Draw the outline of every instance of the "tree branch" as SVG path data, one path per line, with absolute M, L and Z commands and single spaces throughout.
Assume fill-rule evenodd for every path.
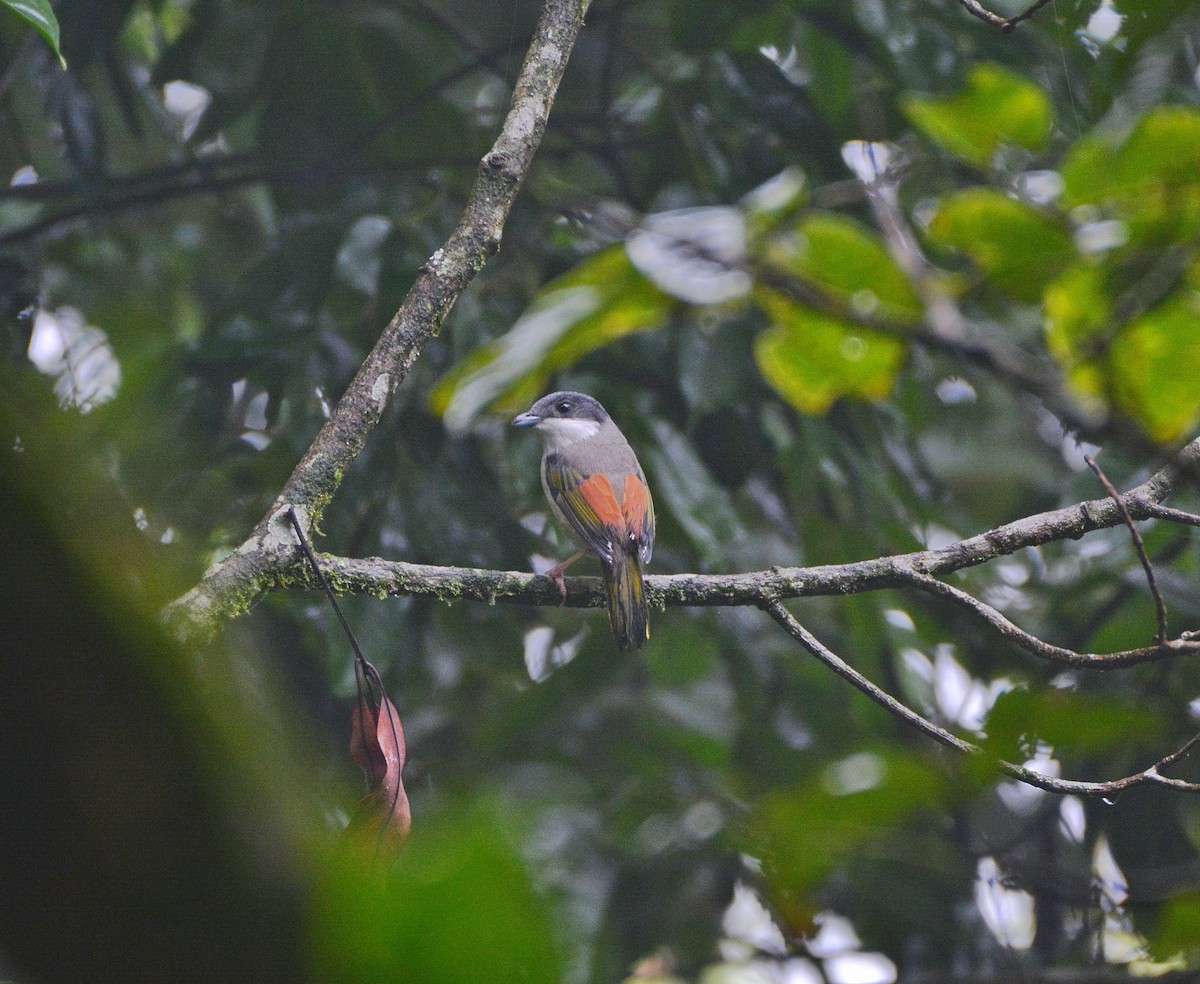
M 66 181 L 44 181 L 0 189 L 0 200 L 51 201 L 58 208 L 23 225 L 0 232 L 0 249 L 40 236 L 83 218 L 161 204 L 174 198 L 218 193 L 249 184 L 298 185 L 319 182 L 326 187 L 331 180 L 425 170 L 436 162 L 432 159 L 381 165 L 364 163 L 364 146 L 427 106 L 431 99 L 490 60 L 494 53 L 488 52 L 450 70 L 382 118 L 374 121 L 346 143 L 330 149 L 329 155 L 317 161 L 272 163 L 260 160 L 256 154 L 242 153 L 216 157 L 198 156 L 183 162 L 153 167 L 125 175 Z M 496 49 L 495 56 L 505 52 L 509 45 Z
M 1124 524 L 1126 509 L 1132 519 L 1156 518 L 1191 523 L 1193 514 L 1160 506 L 1160 501 L 1176 490 L 1184 476 L 1200 471 L 1200 438 L 1196 438 L 1146 482 L 1114 499 L 1096 500 L 1028 517 L 939 549 L 844 564 L 804 568 L 780 568 L 732 575 L 649 575 L 644 579 L 648 598 L 659 606 L 761 606 L 784 599 L 854 594 L 890 588 L 915 588 L 964 607 L 1020 648 L 1037 657 L 1076 668 L 1115 669 L 1200 652 L 1200 634 L 1192 631 L 1149 647 L 1106 654 L 1079 653 L 1044 641 L 1016 626 L 998 610 L 938 578 L 1029 547 L 1080 537 L 1092 531 Z M 606 592 L 599 578 L 567 578 L 567 597 L 563 599 L 553 581 L 535 574 L 413 564 L 373 558 L 357 559 L 320 555 L 321 566 L 336 593 L 427 597 L 448 602 L 458 600 L 579 608 L 604 607 Z M 252 552 L 235 560 L 268 583 L 263 588 L 320 587 L 300 559 L 265 569 L 257 566 Z
M 949 294 L 936 267 L 928 259 L 900 206 L 897 167 L 884 165 L 875 169 L 873 175 L 859 175 L 873 214 L 889 253 L 916 289 L 924 310 L 923 324 L 892 333 L 918 341 L 935 350 L 946 352 L 984 367 L 1003 383 L 1034 396 L 1069 429 L 1089 439 L 1099 440 L 1110 434 L 1120 437 L 1126 444 L 1147 452 L 1152 446 L 1140 431 L 1109 415 L 1100 415 L 1086 407 L 1066 388 L 1060 368 L 1002 340 L 996 333 L 979 329 L 968 320 L 956 300 Z
M 924 717 L 880 688 L 826 647 L 790 614 L 779 601 L 761 605 L 803 648 L 890 713 L 913 726 L 928 737 L 964 755 L 983 755 L 983 750 L 977 745 L 959 737 Z M 1095 782 L 1058 779 L 1003 760 L 996 761 L 997 769 L 1012 778 L 1054 793 L 1094 796 L 1109 796 L 1138 785 L 1158 785 L 1182 791 L 1200 792 L 1200 784 L 1162 775 L 1160 770 L 1183 759 L 1200 743 L 1200 735 L 1196 735 L 1177 750 L 1165 756 L 1142 771 L 1114 780 Z
M 292 505 L 307 530 L 316 527 L 349 466 L 380 419 L 389 399 L 429 340 L 437 335 L 454 302 L 499 246 L 503 226 L 542 137 L 555 94 L 582 24 L 586 0 L 547 0 L 515 86 L 508 116 L 491 150 L 483 157 L 464 214 L 444 245 L 428 259 L 404 301 L 265 516 L 244 543 L 232 555 L 209 570 L 198 585 L 171 606 L 167 615 L 183 632 L 212 630 L 216 619 L 244 612 L 284 567 L 298 558 L 295 538 L 284 513 Z
M 1189 633 L 1178 639 L 1160 639 L 1152 646 L 1105 654 L 1081 653 L 1049 643 L 1021 629 L 993 607 L 981 601 L 967 592 L 927 575 L 914 571 L 908 575 L 908 582 L 914 587 L 963 607 L 983 620 L 1016 646 L 1035 656 L 1073 668 L 1118 669 L 1188 653 L 1200 653 L 1200 641 Z
M 1186 525 L 1200 527 L 1200 515 L 1182 510 L 1153 503 L 1149 503 L 1146 510 L 1147 518 L 1155 518 Z
M 1084 406 L 1068 390 L 1058 367 L 972 324 L 939 281 L 939 271 L 926 257 L 899 207 L 895 171 L 883 167 L 872 179 L 864 178 L 845 184 L 861 190 L 873 212 L 887 249 L 921 298 L 924 316 L 918 324 L 858 308 L 816 281 L 764 259 L 735 260 L 717 253 L 706 244 L 684 236 L 664 237 L 672 249 L 729 271 L 739 270 L 802 305 L 863 328 L 898 338 L 979 366 L 1016 391 L 1034 396 L 1069 430 L 1097 443 L 1112 436 L 1140 452 L 1152 453 L 1153 445 L 1138 428 L 1114 416 L 1098 413 Z M 637 229 L 644 217 L 630 210 L 618 215 L 613 209 L 585 213 L 582 209 L 567 213 L 619 240 L 627 237 Z
M 1030 18 L 1039 10 L 1048 4 L 1051 0 L 1037 0 L 1022 13 L 1007 18 L 996 14 L 986 8 L 977 0 L 958 0 L 961 5 L 974 16 L 988 24 L 999 28 L 1006 33 L 1014 29 L 1022 22 Z
M 19 186 L 11 191 L 30 189 L 29 198 L 55 201 L 56 209 L 22 226 L 0 232 L 0 249 L 53 232 L 82 219 L 158 206 L 175 199 L 222 194 L 250 185 L 263 184 L 276 187 L 302 187 L 314 184 L 326 189 L 334 182 L 381 178 L 412 172 L 424 173 L 433 165 L 456 166 L 463 162 L 452 160 L 436 161 L 432 158 L 389 164 L 365 164 L 343 156 L 316 161 L 265 166 L 246 154 L 214 161 L 200 160 L 183 165 L 150 170 L 125 177 L 111 178 L 90 186 L 83 182 L 66 182 Z M 0 193 L 0 199 L 22 197 Z

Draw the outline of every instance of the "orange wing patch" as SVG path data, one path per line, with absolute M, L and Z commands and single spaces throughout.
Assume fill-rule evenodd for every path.
M 649 510 L 649 498 L 647 486 L 635 474 L 631 473 L 626 476 L 622 509 L 625 522 L 629 531 L 636 537 L 641 537 Z
M 577 491 L 603 524 L 615 530 L 624 530 L 625 520 L 621 508 L 616 499 L 612 485 L 606 475 L 596 473 L 580 484 Z

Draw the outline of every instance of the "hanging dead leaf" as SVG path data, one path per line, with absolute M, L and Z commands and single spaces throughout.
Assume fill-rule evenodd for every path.
M 364 691 L 360 696 L 352 713 L 349 749 L 351 756 L 356 763 L 366 771 L 373 787 L 382 781 L 386 773 L 387 763 L 377 736 L 378 713 L 370 694 Z
M 289 506 L 288 514 L 302 549 L 348 636 L 355 655 L 354 667 L 358 698 L 351 716 L 350 756 L 368 773 L 369 788 L 348 828 L 348 833 L 368 845 L 375 860 L 387 860 L 403 847 L 411 828 L 411 810 L 401 776 L 406 756 L 405 738 L 400 717 L 394 705 L 387 696 L 378 670 L 365 658 L 316 560 L 295 510 Z
M 398 851 L 406 840 L 411 828 L 411 810 L 402 779 L 402 772 L 406 756 L 406 744 L 400 717 L 393 703 L 384 695 L 377 709 L 369 693 L 363 692 L 352 712 L 350 751 L 355 761 L 367 771 L 370 787 L 348 829 L 352 834 L 372 836 L 381 850 Z

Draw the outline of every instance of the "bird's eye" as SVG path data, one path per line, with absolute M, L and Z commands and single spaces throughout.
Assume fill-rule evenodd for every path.
M 558 403 L 556 407 L 557 412 L 564 415 L 568 414 L 572 408 L 572 402 L 565 400 Z

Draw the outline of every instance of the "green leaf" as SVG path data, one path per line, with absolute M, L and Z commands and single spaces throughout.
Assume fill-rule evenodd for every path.
M 1107 206 L 1128 223 L 1132 240 L 1169 241 L 1190 237 L 1200 231 L 1200 111 L 1189 107 L 1163 106 L 1149 112 L 1122 143 L 1100 136 L 1077 142 L 1062 169 L 1065 205 L 1073 206 L 1089 204 Z
M 827 120 L 849 122 L 855 110 L 855 95 L 856 89 L 854 81 L 855 58 L 846 47 L 827 34 L 801 21 L 802 33 L 811 68 L 811 80 L 807 87 L 816 108 Z
M 986 750 L 1000 758 L 1015 758 L 1031 750 L 1040 742 L 1048 744 L 1058 752 L 1090 753 L 1121 750 L 1152 742 L 1162 734 L 1162 721 L 1146 706 L 1132 706 L 1058 689 L 1044 691 L 1013 690 L 1000 694 L 986 718 Z
M 746 852 L 762 860 L 764 876 L 777 901 L 797 903 L 816 890 L 837 867 L 858 853 L 864 844 L 892 833 L 914 814 L 937 803 L 945 789 L 941 776 L 918 760 L 902 754 L 873 752 L 855 755 L 831 765 L 820 779 L 801 789 L 767 795 L 755 805 L 741 832 Z
M 1200 291 L 1190 284 L 1123 327 L 1114 326 L 1114 306 L 1108 282 L 1110 274 L 1102 267 L 1078 267 L 1070 269 L 1045 288 L 1047 346 L 1057 361 L 1063 366 L 1073 387 L 1085 397 L 1116 403 L 1122 410 L 1136 419 L 1155 440 L 1166 443 L 1185 437 L 1200 421 L 1200 391 L 1195 384 L 1200 375 L 1200 335 L 1195 327 L 1200 320 Z
M 64 70 L 68 67 L 60 49 L 60 32 L 59 25 L 48 0 L 0 0 L 0 5 L 4 6 L 37 30 L 52 48 Z
M 1168 900 L 1163 907 L 1156 931 L 1150 938 L 1151 952 L 1157 959 L 1179 964 L 1177 969 L 1184 970 L 1200 956 L 1200 894 L 1193 890 L 1184 892 Z
M 332 982 L 436 981 L 441 982 L 532 982 L 561 980 L 561 971 L 545 906 L 534 891 L 521 860 L 506 839 L 505 831 L 512 823 L 479 807 L 467 807 L 440 819 L 425 818 L 419 836 L 422 847 L 405 851 L 383 878 L 372 866 L 373 857 L 361 858 L 347 848 L 329 857 L 324 877 L 315 894 L 311 917 L 316 979 Z
M 1050 350 L 1063 365 L 1068 367 L 1086 357 L 1087 348 L 1103 333 L 1112 329 L 1112 299 L 1107 289 L 1107 272 L 1102 266 L 1076 266 L 1069 269 L 1045 287 L 1044 304 L 1047 317 L 1047 337 Z
M 1080 141 L 1072 151 L 1062 169 L 1065 197 L 1070 204 L 1099 203 L 1110 197 L 1159 191 L 1163 185 L 1184 186 L 1200 183 L 1200 111 L 1190 107 L 1162 106 L 1147 113 L 1124 142 L 1118 145 L 1100 137 Z
M 505 411 L 521 409 L 542 391 L 551 374 L 570 366 L 589 353 L 631 334 L 657 329 L 665 323 L 674 302 L 633 267 L 623 245 L 601 251 L 542 290 L 511 331 L 461 362 L 438 383 L 430 397 L 432 411 L 445 417 L 448 427 L 463 429 L 485 406 L 496 403 Z
M 1087 397 L 1103 399 L 1107 391 L 1104 369 L 1096 360 L 1103 355 L 1103 345 L 1113 327 L 1113 312 L 1112 299 L 1107 287 L 1107 273 L 1101 266 L 1071 267 L 1046 287 L 1043 298 L 1047 344 L 1050 352 L 1067 373 L 1070 384 L 1080 393 Z
M 1186 289 L 1130 323 L 1114 340 L 1110 353 L 1112 382 L 1118 401 L 1122 407 L 1137 418 L 1153 439 L 1167 444 L 1185 437 L 1200 423 L 1200 344 L 1200 291 Z
M 955 249 L 969 257 L 994 285 L 1021 301 L 1038 301 L 1044 288 L 1076 255 L 1071 237 L 1066 230 L 1028 205 L 987 188 L 971 188 L 945 197 L 930 226 L 929 237 L 937 244 Z
M 655 442 L 647 451 L 645 457 L 659 510 L 667 509 L 692 542 L 700 556 L 702 565 L 709 569 L 726 567 L 732 562 L 736 566 L 752 540 L 733 505 L 728 492 L 717 482 L 684 436 L 665 421 L 656 419 L 653 423 Z
M 768 246 L 767 259 L 807 280 L 813 281 L 850 307 L 904 322 L 918 322 L 923 312 L 921 301 L 907 278 L 892 258 L 881 238 L 863 225 L 841 215 L 817 212 L 809 214 L 793 232 L 775 238 Z
M 1048 98 L 1039 86 L 997 64 L 986 63 L 975 66 L 969 73 L 966 87 L 957 95 L 947 98 L 928 98 L 910 97 L 901 100 L 901 106 L 913 124 L 927 136 L 961 159 L 980 166 L 988 166 L 1000 144 L 1007 144 L 1033 151 L 1041 150 L 1047 144 L 1053 125 L 1052 109 Z
M 882 401 L 890 392 L 908 351 L 904 341 L 809 309 L 774 291 L 758 287 L 754 297 L 774 323 L 755 340 L 755 355 L 759 368 L 767 382 L 797 409 L 810 414 L 823 414 L 841 396 L 853 396 Z

